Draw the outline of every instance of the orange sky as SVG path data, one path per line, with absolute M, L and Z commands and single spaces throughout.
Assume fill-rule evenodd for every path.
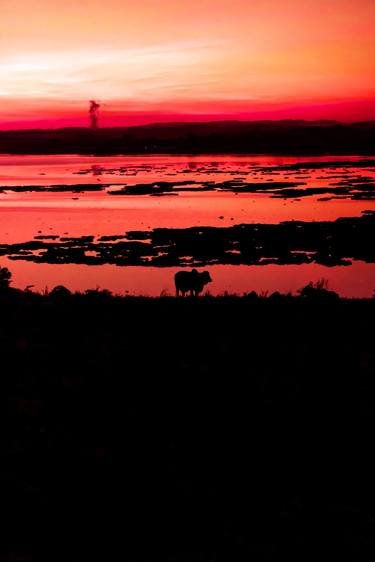
M 109 125 L 168 120 L 201 120 L 227 118 L 336 118 L 344 120 L 375 119 L 375 0 L 64 0 L 1 0 L 0 35 L 0 127 L 83 125 L 88 123 L 88 99 L 98 99 L 102 102 L 101 125 Z

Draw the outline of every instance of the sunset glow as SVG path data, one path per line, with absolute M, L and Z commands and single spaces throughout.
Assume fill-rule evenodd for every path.
M 0 26 L 0 128 L 44 126 L 87 125 L 88 99 L 99 99 L 102 105 L 102 124 L 108 126 L 172 120 L 314 118 L 332 118 L 350 121 L 375 118 L 375 3 L 371 0 L 282 0 L 278 1 L 218 0 L 187 1 L 163 0 L 90 0 L 67 0 L 63 3 L 59 0 L 2 0 Z

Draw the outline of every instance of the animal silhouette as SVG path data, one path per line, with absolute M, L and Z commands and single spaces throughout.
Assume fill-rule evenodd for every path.
M 176 296 L 179 296 L 180 292 L 183 296 L 190 291 L 191 296 L 197 296 L 202 292 L 205 285 L 213 281 L 208 271 L 198 272 L 195 268 L 191 271 L 180 271 L 175 274 L 175 278 Z

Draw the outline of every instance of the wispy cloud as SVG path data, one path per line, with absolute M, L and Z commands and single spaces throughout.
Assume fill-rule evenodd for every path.
M 94 96 L 109 99 L 120 97 L 129 98 L 147 96 L 152 89 L 155 100 L 163 96 L 165 90 L 175 87 L 177 91 L 189 88 L 193 80 L 200 88 L 211 81 L 201 67 L 215 57 L 215 48 L 213 44 L 192 42 L 150 48 L 128 49 L 81 50 L 68 53 L 36 53 L 28 55 L 17 56 L 0 61 L 0 95 L 16 98 L 47 97 L 55 98 L 84 97 Z

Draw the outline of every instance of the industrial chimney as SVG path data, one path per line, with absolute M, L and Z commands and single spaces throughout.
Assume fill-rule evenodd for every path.
M 93 100 L 90 100 L 90 107 L 89 112 L 91 129 L 96 130 L 98 127 L 98 111 L 100 107 L 100 104 Z

